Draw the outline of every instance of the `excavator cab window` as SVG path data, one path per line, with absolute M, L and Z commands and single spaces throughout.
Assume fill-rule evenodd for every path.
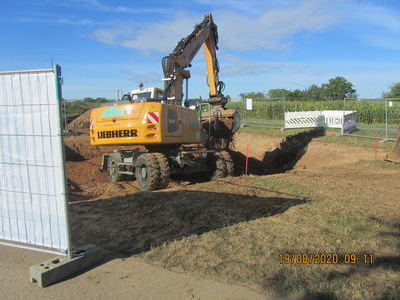
M 129 94 L 124 94 L 121 100 L 124 101 L 132 101 L 131 95 Z

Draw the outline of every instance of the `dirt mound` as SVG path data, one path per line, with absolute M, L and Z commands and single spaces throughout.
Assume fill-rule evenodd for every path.
M 64 138 L 65 145 L 75 152 L 82 156 L 85 159 L 91 159 L 97 157 L 101 157 L 105 153 L 109 153 L 113 152 L 113 150 L 117 149 L 122 150 L 126 150 L 136 148 L 138 148 L 144 151 L 144 147 L 134 145 L 130 146 L 119 146 L 115 145 L 103 146 L 92 146 L 90 143 L 90 139 L 87 132 L 79 135 L 69 135 Z
M 92 110 L 93 109 L 89 109 L 78 117 L 69 123 L 68 128 L 71 129 L 89 129 L 90 125 L 90 114 Z
M 104 183 L 108 181 L 106 172 L 100 172 L 101 162 L 101 157 L 96 157 L 90 160 L 78 161 L 68 161 L 66 165 L 67 178 L 76 184 L 81 185 L 91 185 L 95 184 Z
M 97 157 L 101 157 L 103 153 L 108 152 L 112 152 L 113 148 L 112 147 L 108 147 L 105 149 L 101 150 L 99 147 L 95 146 L 91 146 L 88 134 L 83 134 L 78 136 L 69 135 L 71 136 L 66 136 L 64 140 L 66 148 L 69 148 L 69 152 L 77 153 L 79 155 L 85 159 L 91 159 Z

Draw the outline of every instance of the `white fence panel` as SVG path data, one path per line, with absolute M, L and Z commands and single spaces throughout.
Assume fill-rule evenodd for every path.
M 311 128 L 315 127 L 336 128 L 342 129 L 342 133 L 350 132 L 356 129 L 357 119 L 357 111 L 322 110 L 324 111 L 311 111 L 289 112 L 285 112 L 285 129 L 294 128 Z
M 324 119 L 323 118 L 320 111 L 302 111 L 300 112 L 285 112 L 284 118 L 285 120 L 285 128 L 289 129 L 290 128 L 301 128 L 316 127 L 323 126 Z
M 0 235 L 1 243 L 6 245 L 8 241 L 22 243 L 44 250 L 35 246 L 50 248 L 61 253 L 67 253 L 70 248 L 66 203 L 66 181 L 65 176 L 62 133 L 60 113 L 61 88 L 60 81 L 60 66 L 53 69 L 25 71 L 0 72 L 0 223 Z

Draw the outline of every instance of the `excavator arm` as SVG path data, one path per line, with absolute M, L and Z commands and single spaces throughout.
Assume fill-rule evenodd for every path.
M 213 107 L 208 111 L 201 115 L 201 128 L 203 135 L 207 137 L 205 144 L 210 148 L 219 149 L 227 149 L 233 139 L 234 133 L 240 128 L 240 118 L 236 110 L 230 109 L 224 109 L 227 102 L 226 98 L 222 93 L 225 86 L 223 82 L 219 80 L 219 66 L 216 54 L 218 47 L 218 36 L 217 27 L 214 22 L 211 14 L 206 14 L 202 22 L 194 27 L 193 32 L 179 42 L 171 54 L 162 59 L 162 64 L 165 80 L 163 97 L 169 103 L 181 106 L 183 97 L 183 85 L 184 79 L 190 78 L 190 71 L 188 70 L 194 57 L 204 44 L 207 75 L 207 81 L 209 89 L 209 98 L 208 103 Z
M 207 71 L 207 81 L 209 88 L 209 104 L 214 105 L 223 106 L 228 102 L 222 93 L 225 84 L 218 78 L 219 66 L 216 54 L 218 47 L 218 38 L 217 27 L 214 22 L 211 14 L 206 14 L 202 22 L 194 27 L 193 32 L 179 42 L 171 54 L 162 59 L 162 64 L 164 75 L 165 84 L 164 89 L 164 98 L 175 104 L 181 104 L 183 97 L 183 80 L 190 78 L 190 71 L 186 69 L 191 67 L 191 63 L 194 57 L 197 53 L 202 45 L 204 45 Z

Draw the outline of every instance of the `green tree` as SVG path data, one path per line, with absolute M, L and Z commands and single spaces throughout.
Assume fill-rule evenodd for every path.
M 292 91 L 291 91 L 287 94 L 285 99 L 291 101 L 303 100 L 305 95 L 305 92 L 299 89 L 297 89 Z
M 242 99 L 243 100 L 247 98 L 256 99 L 265 98 L 265 95 L 261 92 L 249 92 L 245 93 L 240 93 L 240 96 Z
M 337 76 L 337 77 L 329 79 L 328 83 L 322 85 L 323 93 L 324 97 L 330 99 L 337 100 L 347 98 L 356 98 L 357 96 L 356 91 L 353 87 L 353 84 L 348 81 L 343 77 L 339 76 Z
M 384 97 L 389 98 L 400 98 L 400 82 L 392 84 L 392 85 L 389 92 L 384 94 Z
M 278 89 L 270 89 L 267 94 L 269 98 L 285 98 L 290 91 L 282 88 Z
M 308 100 L 320 100 L 324 98 L 324 93 L 323 88 L 320 87 L 315 84 L 312 84 L 305 92 L 305 99 Z

